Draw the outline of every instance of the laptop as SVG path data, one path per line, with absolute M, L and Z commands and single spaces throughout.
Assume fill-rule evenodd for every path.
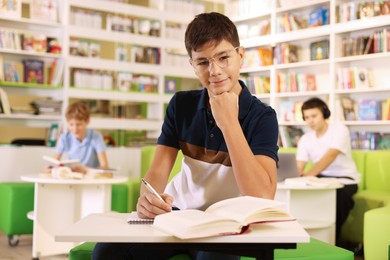
M 277 182 L 282 182 L 287 178 L 292 178 L 299 177 L 299 175 L 296 164 L 296 158 L 295 153 L 278 153 L 279 159 L 277 171 Z

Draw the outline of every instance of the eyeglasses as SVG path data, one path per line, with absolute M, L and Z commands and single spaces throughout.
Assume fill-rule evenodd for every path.
M 230 66 L 232 60 L 232 56 L 229 54 L 233 51 L 234 51 L 241 47 L 239 46 L 232 49 L 226 50 L 217 54 L 210 58 L 202 58 L 194 60 L 190 59 L 191 64 L 197 72 L 201 73 L 206 72 L 209 68 L 210 64 L 213 62 L 221 68 L 224 68 Z

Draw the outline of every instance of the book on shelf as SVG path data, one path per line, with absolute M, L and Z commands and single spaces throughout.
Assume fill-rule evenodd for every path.
M 286 64 L 291 63 L 298 62 L 298 54 L 299 48 L 297 45 L 293 45 L 286 43 L 282 43 L 277 45 L 276 45 L 274 49 L 274 60 L 273 64 Z
M 294 101 L 292 100 L 281 100 L 279 103 L 278 120 L 284 122 L 290 122 L 294 121 Z
M 159 215 L 154 220 L 153 227 L 167 233 L 182 239 L 187 239 L 228 235 L 241 234 L 248 230 L 252 224 L 295 220 L 292 216 L 282 209 L 284 203 L 277 201 L 248 196 L 244 196 L 223 200 L 215 203 L 210 206 L 204 211 L 193 209 L 179 210 Z
M 20 18 L 21 16 L 21 12 L 22 8 L 21 7 L 22 0 L 0 0 L 0 17 L 5 18 Z
M 44 155 L 42 158 L 48 163 L 52 166 L 55 167 L 70 167 L 79 166 L 80 164 L 80 160 L 78 159 L 62 160 L 58 160 L 52 157 Z
M 22 71 L 21 64 L 17 62 L 11 61 L 5 61 L 7 60 L 3 61 L 3 67 L 0 69 L 3 69 L 4 81 L 9 82 L 21 82 L 20 71 Z
M 33 19 L 43 20 L 56 22 L 57 20 L 57 0 L 30 0 L 30 18 Z
M 181 82 L 180 78 L 165 78 L 164 91 L 165 94 L 172 94 L 176 92 L 178 90 L 181 83 L 179 82 Z
M 126 92 L 130 91 L 132 82 L 132 73 L 126 72 L 118 72 L 116 76 L 116 88 L 117 90 Z
M 363 120 L 361 121 L 368 120 L 380 120 L 381 118 L 381 103 L 379 100 L 371 99 L 363 99 L 358 102 L 358 110 L 357 108 L 358 116 L 358 120 Z
M 49 70 L 49 72 L 48 83 L 54 86 L 58 86 L 61 85 L 63 79 L 64 61 L 61 59 L 54 59 Z
M 341 101 L 340 99 L 342 111 L 341 119 L 345 120 L 346 121 L 353 121 L 357 120 L 357 105 L 355 101 L 349 97 L 341 97 Z
M 328 59 L 329 57 L 329 40 L 324 40 L 320 41 L 314 42 L 310 44 L 310 54 L 311 60 L 315 60 Z
M 316 8 L 309 13 L 308 25 L 309 27 L 313 27 L 320 26 L 324 24 L 323 13 L 323 7 L 320 7 Z
M 20 39 L 21 37 L 21 49 L 25 51 L 32 52 L 36 52 L 43 53 L 47 52 L 47 37 L 45 34 L 39 33 L 22 33 Z
M 30 59 L 26 60 L 23 60 L 24 78 L 24 82 L 29 83 L 34 83 L 43 84 L 44 82 L 44 61 L 40 60 Z
M 3 88 L 0 88 L 0 107 L 1 113 L 6 114 L 11 114 L 11 109 L 7 93 L 6 92 Z
M 300 139 L 304 133 L 303 129 L 299 127 L 295 126 L 280 126 L 280 130 L 279 133 L 282 147 L 286 148 L 293 147 L 297 147 L 298 143 Z

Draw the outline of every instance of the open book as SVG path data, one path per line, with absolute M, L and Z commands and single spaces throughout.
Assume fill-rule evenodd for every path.
M 342 186 L 342 184 L 353 184 L 357 182 L 353 180 L 346 178 L 330 178 L 332 177 L 321 178 L 314 176 L 302 176 L 304 177 L 286 178 L 284 181 L 285 185 L 287 185 L 293 187 L 303 187 L 308 186 L 322 188 L 337 188 Z
M 154 220 L 153 227 L 182 239 L 217 236 L 243 233 L 248 228 L 250 224 L 259 223 L 296 220 L 282 209 L 283 202 L 247 196 L 223 200 L 213 204 L 204 211 L 191 209 L 174 211 L 159 215 Z
M 62 166 L 68 167 L 72 167 L 80 165 L 80 160 L 76 159 L 66 160 L 58 160 L 52 157 L 48 156 L 43 156 L 43 159 L 48 162 L 51 166 L 56 167 L 64 167 Z

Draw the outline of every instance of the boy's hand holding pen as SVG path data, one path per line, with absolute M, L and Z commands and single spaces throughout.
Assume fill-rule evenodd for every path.
M 147 188 L 149 192 L 144 192 L 141 196 L 138 201 L 137 208 L 138 215 L 143 218 L 153 218 L 157 215 L 169 212 L 172 210 L 172 197 L 166 194 L 159 194 L 146 180 L 142 179 L 143 185 Z

